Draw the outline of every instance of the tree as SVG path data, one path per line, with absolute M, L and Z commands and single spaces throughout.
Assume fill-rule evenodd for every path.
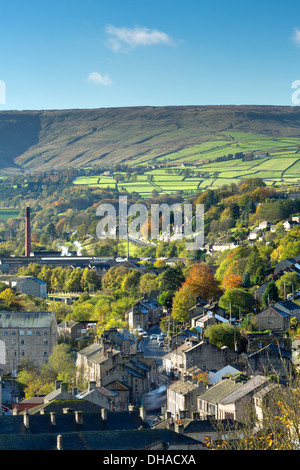
M 208 300 L 211 298 L 215 298 L 221 294 L 221 290 L 215 277 L 210 267 L 202 262 L 196 262 L 190 270 L 186 279 L 185 284 L 190 287 L 195 296 L 201 296 L 204 300 Z
M 83 271 L 81 279 L 81 286 L 82 290 L 89 292 L 93 292 L 98 290 L 101 286 L 101 281 L 97 273 L 94 269 L 85 268 Z
M 73 270 L 70 275 L 66 282 L 66 290 L 69 292 L 80 292 L 82 291 L 81 282 L 81 275 L 82 277 L 81 269 L 79 268 L 77 268 Z
M 75 381 L 75 374 L 76 370 L 75 363 L 75 358 L 71 353 L 70 348 L 67 344 L 63 343 L 54 346 L 48 362 L 51 369 L 55 374 L 57 379 L 70 383 Z
M 273 279 L 272 281 L 270 281 L 266 287 L 265 291 L 262 297 L 262 302 L 265 307 L 269 305 L 269 302 L 277 302 L 279 297 L 278 289 L 276 284 Z
M 173 291 L 165 291 L 161 293 L 158 299 L 158 301 L 163 307 L 167 308 L 171 308 L 173 303 L 173 298 L 175 294 Z
M 232 273 L 230 273 L 230 274 L 224 277 L 222 283 L 222 285 L 223 289 L 228 290 L 226 289 L 238 288 L 242 286 L 242 276 L 240 275 L 236 275 Z
M 188 320 L 189 314 L 189 310 L 195 305 L 195 301 L 196 297 L 193 289 L 189 284 L 184 284 L 175 294 L 173 298 L 172 316 L 174 320 L 178 323 L 185 324 Z
M 152 273 L 146 273 L 141 276 L 139 284 L 139 293 L 142 295 L 146 294 L 149 295 L 153 291 L 157 290 L 158 288 L 158 279 L 156 274 Z
M 226 324 L 214 325 L 209 325 L 205 332 L 205 336 L 209 337 L 209 342 L 214 345 L 220 347 L 226 346 L 231 349 L 234 350 L 240 338 L 240 333 L 239 329 L 230 324 Z
M 242 287 L 248 289 L 246 288 L 250 288 L 251 284 L 250 274 L 248 270 L 247 269 L 244 273 L 242 280 Z
M 1 292 L 0 295 L 0 299 L 8 306 L 9 306 L 16 300 L 16 296 L 14 292 L 11 288 L 7 288 Z
M 170 266 L 161 274 L 160 279 L 160 290 L 163 291 L 177 291 L 180 286 L 182 285 L 185 280 L 185 276 L 184 275 L 181 267 L 180 266 L 170 267 Z
M 278 290 L 279 296 L 284 299 L 285 299 L 288 294 L 294 292 L 292 291 L 297 289 L 298 281 L 297 274 L 294 272 L 291 273 L 286 273 L 281 276 L 276 282 L 276 286 Z
M 255 276 L 258 269 L 259 268 L 262 266 L 262 260 L 259 253 L 258 249 L 254 244 L 254 247 L 252 249 L 248 258 L 247 269 L 252 276 Z
M 220 297 L 219 301 L 219 305 L 226 310 L 227 315 L 230 311 L 234 316 L 238 316 L 240 312 L 242 315 L 250 313 L 253 309 L 255 305 L 255 301 L 253 295 L 249 292 L 242 288 L 235 288 L 231 289 L 228 289 L 223 296 Z

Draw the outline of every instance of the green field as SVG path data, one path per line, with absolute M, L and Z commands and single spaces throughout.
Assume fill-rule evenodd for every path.
M 5 221 L 11 218 L 15 218 L 19 216 L 20 210 L 18 209 L 0 209 L 0 220 L 4 220 Z
M 149 197 L 154 189 L 161 193 L 171 194 L 181 191 L 186 195 L 194 195 L 200 190 L 219 187 L 226 184 L 237 183 L 241 180 L 253 177 L 261 178 L 269 185 L 300 181 L 300 149 L 298 151 L 299 139 L 293 138 L 272 138 L 252 133 L 238 132 L 219 133 L 219 140 L 212 140 L 171 153 L 164 156 L 155 158 L 155 163 L 161 167 L 145 171 L 141 174 L 137 174 L 132 178 L 126 181 L 126 174 L 122 173 L 124 181 L 117 181 L 115 173 L 112 177 L 102 176 L 78 177 L 73 184 L 90 185 L 106 189 L 117 187 L 119 191 L 123 189 L 129 192 L 137 192 L 143 197 Z M 252 157 L 243 160 L 233 156 L 241 152 Z M 228 160 L 216 161 L 219 157 L 227 157 L 231 155 Z

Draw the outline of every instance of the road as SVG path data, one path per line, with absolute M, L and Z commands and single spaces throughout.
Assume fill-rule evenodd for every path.
M 162 332 L 161 331 L 158 325 L 156 325 L 149 329 L 147 337 L 142 339 L 140 346 L 141 350 L 144 351 L 144 357 L 149 357 L 154 358 L 159 365 L 160 366 L 162 366 L 163 360 L 163 358 L 167 351 L 166 352 L 166 347 L 160 347 L 157 342 L 157 340 L 154 340 L 150 339 L 151 334 L 155 334 L 158 335 Z

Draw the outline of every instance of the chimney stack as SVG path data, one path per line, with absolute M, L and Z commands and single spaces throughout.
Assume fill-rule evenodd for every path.
M 24 414 L 23 417 L 23 423 L 26 429 L 27 428 L 28 430 L 29 426 L 29 416 L 28 409 L 26 409 Z
M 25 242 L 25 255 L 26 257 L 30 257 L 31 249 L 31 236 L 30 217 L 30 207 L 26 207 L 26 223 Z
M 57 438 L 57 450 L 63 450 L 63 439 L 62 435 L 58 435 Z

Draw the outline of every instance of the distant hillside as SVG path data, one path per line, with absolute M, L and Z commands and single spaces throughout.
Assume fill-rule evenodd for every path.
M 150 162 L 160 161 L 170 155 L 191 149 L 206 142 L 219 141 L 230 142 L 235 138 L 229 134 L 236 132 L 251 133 L 259 136 L 278 139 L 287 137 L 300 138 L 300 107 L 254 106 L 183 106 L 179 107 L 143 107 L 73 110 L 29 111 L 0 111 L 0 173 L 8 173 L 14 171 L 42 171 L 70 167 L 86 167 L 100 164 L 106 167 L 119 163 L 134 165 Z M 201 160 L 201 149 L 197 149 Z M 181 161 L 176 156 L 175 161 Z

